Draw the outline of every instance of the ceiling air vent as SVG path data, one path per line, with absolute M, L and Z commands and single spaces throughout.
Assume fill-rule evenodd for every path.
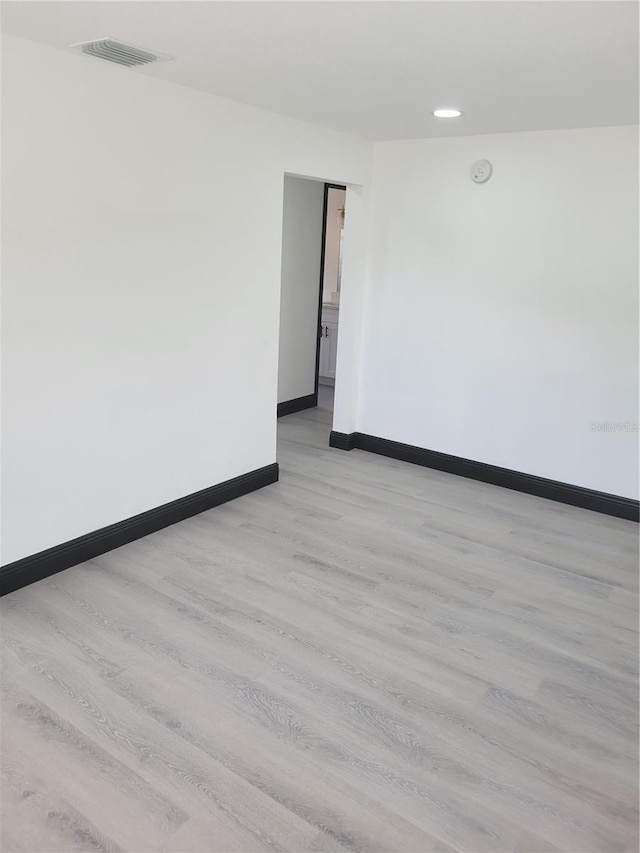
M 134 67 L 146 65 L 156 62 L 170 60 L 169 56 L 155 53 L 109 38 L 105 38 L 72 45 L 72 49 L 94 57 L 127 67 Z

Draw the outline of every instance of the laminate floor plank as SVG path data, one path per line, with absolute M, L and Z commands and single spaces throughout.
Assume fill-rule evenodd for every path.
M 319 407 L 278 420 L 281 482 L 183 522 L 3 598 L 1 853 L 63 853 L 81 851 L 184 853 L 376 851 L 380 853 L 625 853 L 638 849 L 638 538 L 635 524 L 358 451 L 346 453 L 328 448 L 330 392 L 321 386 Z
M 19 750 L 13 742 L 3 741 L 0 811 L 2 834 L 2 850 L 28 851 L 32 853 L 48 853 L 52 850 L 79 851 L 100 851 L 104 853 L 120 853 L 121 849 L 114 840 L 103 833 L 61 795 L 60 788 L 50 773 L 45 772 L 44 779 L 38 772 L 38 758 Z M 82 799 L 74 793 L 73 800 Z
M 222 764 L 180 737 L 172 726 L 164 726 L 146 713 L 143 706 L 127 700 L 116 691 L 115 678 L 103 684 L 98 677 L 85 680 L 81 690 L 74 684 L 72 669 L 27 641 L 15 648 L 16 661 L 21 664 L 22 681 L 33 692 L 41 696 L 49 713 L 67 721 L 83 736 L 109 752 L 117 760 L 130 767 L 132 772 L 153 780 L 162 795 L 180 809 L 182 818 L 176 829 L 190 818 L 215 820 L 215 824 L 234 825 L 236 837 L 244 837 L 245 847 L 256 846 L 270 850 L 279 850 L 283 844 L 289 849 L 306 849 L 317 831 L 305 821 L 295 818 L 271 797 L 257 792 L 255 786 L 246 782 Z M 154 838 L 146 833 L 136 844 L 136 849 L 157 850 L 172 833 L 165 831 Z M 214 716 L 218 709 L 211 703 L 209 709 Z M 130 825 L 123 814 L 123 827 Z M 181 718 L 173 716 L 174 727 Z

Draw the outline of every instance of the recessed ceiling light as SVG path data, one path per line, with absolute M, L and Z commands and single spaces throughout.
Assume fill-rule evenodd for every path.
M 456 118 L 461 116 L 462 112 L 459 110 L 451 108 L 445 108 L 441 109 L 438 109 L 433 112 L 433 115 L 438 118 Z

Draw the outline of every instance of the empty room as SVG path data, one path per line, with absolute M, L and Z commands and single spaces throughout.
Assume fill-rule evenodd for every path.
M 1 53 L 2 539 L 0 574 L 0 853 L 339 853 L 635 853 L 638 849 L 638 542 L 639 270 L 638 3 L 594 0 L 374 0 L 39 2 L 0 2 Z

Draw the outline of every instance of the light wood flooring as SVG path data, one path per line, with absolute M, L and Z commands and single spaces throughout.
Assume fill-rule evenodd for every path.
M 162 851 L 166 853 L 277 851 L 449 851 L 480 853 L 552 851 L 637 851 L 638 777 L 638 550 L 635 524 L 372 455 L 328 449 L 330 413 L 326 405 L 279 421 L 281 482 L 7 596 L 2 601 L 2 853 L 48 851 Z

